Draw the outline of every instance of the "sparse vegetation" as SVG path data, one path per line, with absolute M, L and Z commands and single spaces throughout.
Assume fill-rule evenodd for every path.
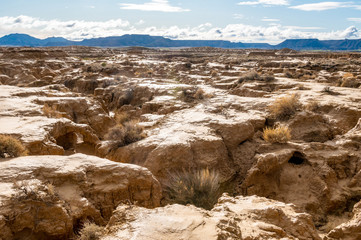
M 130 117 L 126 112 L 122 111 L 116 111 L 114 115 L 114 120 L 115 120 L 117 124 L 123 124 L 128 121 L 130 121 Z
M 248 81 L 254 81 L 256 80 L 266 82 L 270 82 L 275 80 L 274 76 L 270 75 L 262 75 L 262 76 L 258 74 L 258 73 L 254 71 L 250 71 L 250 72 L 245 73 L 241 75 L 238 81 L 240 83 L 242 83 Z
M 185 88 L 181 89 L 181 93 L 179 96 L 179 98 L 185 102 L 192 102 L 196 100 L 200 100 L 205 98 L 206 96 L 204 92 L 201 88 L 195 87 L 191 88 Z
M 23 156 L 27 155 L 27 151 L 20 141 L 15 138 L 11 136 L 4 135 L 0 135 L 0 158 L 11 158 L 16 157 Z
M 101 238 L 104 233 L 104 227 L 99 226 L 94 223 L 88 222 L 88 221 L 84 223 L 82 228 L 79 233 L 77 240 L 97 240 Z
M 285 126 L 277 126 L 279 127 L 272 128 L 266 127 L 263 132 L 263 138 L 266 142 L 273 143 L 285 143 L 291 139 L 291 134 L 289 128 Z
M 114 142 L 114 146 L 112 147 L 120 147 L 125 146 L 145 138 L 145 133 L 143 133 L 143 127 L 142 127 L 138 125 L 138 121 L 134 120 L 130 120 L 132 121 L 126 122 L 123 125 L 119 124 L 110 129 L 105 137 L 108 140 L 110 140 Z
M 219 196 L 219 189 L 220 185 L 219 180 L 219 175 L 215 171 L 211 171 L 208 169 L 203 169 L 199 170 L 193 171 L 188 172 L 184 171 L 177 173 L 170 174 L 170 180 L 166 187 L 166 191 L 168 194 L 171 202 L 182 204 L 192 204 L 198 207 L 201 207 L 205 209 L 211 209 L 217 201 Z
M 361 85 L 361 81 L 356 79 L 357 78 L 345 78 L 342 80 L 341 87 L 357 88 Z
M 57 112 L 57 108 L 56 105 L 49 106 L 48 104 L 45 104 L 42 109 L 45 116 L 46 116 L 50 118 L 60 118 L 64 116 L 58 111 Z
M 271 114 L 280 120 L 286 120 L 296 113 L 299 108 L 300 108 L 301 104 L 299 100 L 299 95 L 297 94 L 293 94 L 291 95 L 287 95 L 279 98 L 274 101 L 269 107 Z
M 305 110 L 315 112 L 319 110 L 320 108 L 319 102 L 315 100 L 312 100 L 310 101 L 304 106 Z
M 331 95 L 337 95 L 340 94 L 332 90 L 330 86 L 326 86 L 320 91 L 323 93 Z
M 32 201 L 36 201 L 52 203 L 57 201 L 59 198 L 55 191 L 55 186 L 49 183 L 44 185 L 34 184 L 25 181 L 21 181 L 19 182 L 15 182 L 13 186 L 14 190 L 15 188 L 16 193 L 12 195 L 11 200 L 15 202 L 22 202 L 30 200 Z

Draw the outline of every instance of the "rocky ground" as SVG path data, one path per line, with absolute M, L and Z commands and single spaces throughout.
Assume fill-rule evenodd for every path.
M 65 47 L 61 48 L 0 48 L 0 134 L 18 139 L 27 151 L 26 156 L 13 156 L 0 147 L 0 202 L 0 239 L 229 239 L 361 239 L 361 53 L 301 52 L 285 49 L 279 51 L 229 50 L 202 48 L 163 50 L 139 48 L 117 49 L 103 49 L 83 47 Z M 206 204 L 184 205 L 189 202 L 173 197 L 172 188 L 178 176 L 199 171 L 205 177 L 215 174 L 212 184 L 214 203 L 209 197 Z M 287 128 L 291 136 L 284 141 L 270 141 L 264 136 L 265 129 L 279 126 Z M 296 104 L 285 114 L 278 116 L 274 106 L 282 98 L 289 105 L 292 97 Z M 92 227 L 91 236 L 84 233 L 86 224 Z

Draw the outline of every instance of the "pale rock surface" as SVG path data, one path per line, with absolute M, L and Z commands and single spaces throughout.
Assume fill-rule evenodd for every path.
M 121 205 L 116 210 L 107 227 L 109 234 L 101 238 L 103 240 L 125 240 L 129 239 L 146 240 L 154 239 L 161 240 L 178 239 L 197 240 L 210 239 L 208 240 L 229 239 L 239 240 L 242 239 L 299 239 L 304 240 L 309 239 L 320 240 L 310 215 L 298 212 L 292 204 L 286 204 L 279 202 L 256 196 L 242 197 L 240 196 L 235 198 L 223 195 L 216 206 L 212 210 L 208 211 L 190 205 L 186 206 L 178 205 L 169 205 L 154 209 L 147 209 L 135 206 Z
M 103 137 L 109 127 L 115 124 L 114 122 L 98 103 L 85 97 L 80 97 L 72 93 L 53 90 L 52 87 L 33 88 L 21 88 L 13 86 L 2 85 L 0 88 L 0 133 L 16 136 L 22 141 L 32 155 L 61 154 L 69 148 L 73 149 L 77 143 L 77 138 L 80 138 L 84 143 L 94 147 L 99 141 L 99 137 Z M 44 104 L 47 104 L 55 116 L 45 117 Z M 57 90 L 59 86 L 53 86 Z
M 359 202 L 354 206 L 353 213 L 353 218 L 348 221 L 338 226 L 329 232 L 324 239 L 325 240 L 334 240 L 338 239 L 347 240 L 356 240 L 361 239 L 361 202 Z
M 32 233 L 33 239 L 65 238 L 71 236 L 73 227 L 80 221 L 88 218 L 98 224 L 105 224 L 118 204 L 122 202 L 129 202 L 145 207 L 158 207 L 162 195 L 159 183 L 147 169 L 134 165 L 118 163 L 96 157 L 79 154 L 68 156 L 30 156 L 11 159 L 0 162 L 0 228 L 0 239 L 18 239 Z

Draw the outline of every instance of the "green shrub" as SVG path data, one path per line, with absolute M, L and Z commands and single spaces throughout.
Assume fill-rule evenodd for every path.
M 166 192 L 167 192 L 171 202 L 182 204 L 192 204 L 198 207 L 201 207 L 205 209 L 212 209 L 214 205 L 217 201 L 219 196 L 219 189 L 220 185 L 219 180 L 219 175 L 214 171 L 210 171 L 207 169 L 203 169 L 195 171 L 188 172 L 184 171 L 177 173 L 171 174 L 169 182 L 166 186 Z
M 11 157 L 11 158 L 16 157 L 23 156 L 27 154 L 27 151 L 20 141 L 15 138 L 11 136 L 4 135 L 0 135 L 0 158 L 4 158 Z

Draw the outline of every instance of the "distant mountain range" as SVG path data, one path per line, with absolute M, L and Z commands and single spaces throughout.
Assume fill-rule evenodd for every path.
M 173 40 L 159 36 L 141 35 L 128 35 L 110 37 L 86 39 L 81 41 L 71 41 L 61 37 L 53 37 L 44 39 L 40 39 L 24 34 L 11 34 L 0 38 L 0 46 L 21 46 L 38 47 L 61 46 L 83 46 L 106 47 L 127 47 L 131 46 L 150 47 L 207 47 L 247 49 L 251 48 L 266 49 L 277 49 L 288 48 L 296 50 L 330 50 L 334 51 L 339 50 L 345 50 L 350 51 L 361 50 L 361 39 L 353 40 L 326 40 L 322 41 L 317 39 L 289 39 L 277 45 L 272 45 L 265 43 L 248 43 L 234 42 L 219 40 Z

